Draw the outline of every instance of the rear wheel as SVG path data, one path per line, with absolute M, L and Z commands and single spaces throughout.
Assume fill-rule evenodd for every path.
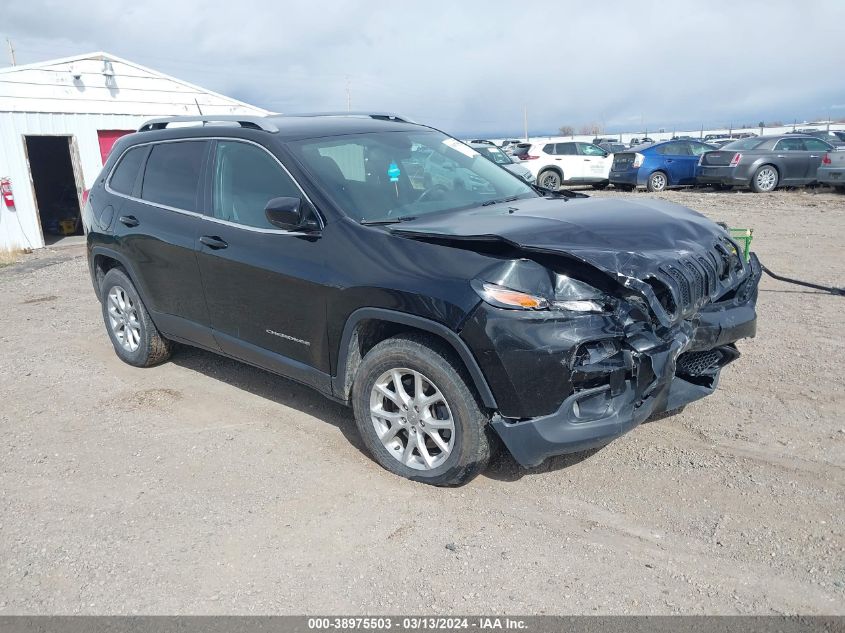
M 132 282 L 126 273 L 121 268 L 112 268 L 103 278 L 101 289 L 103 319 L 116 353 L 124 362 L 137 367 L 149 367 L 160 363 L 168 359 L 171 353 L 171 343 L 161 335 L 152 321 Z
M 388 339 L 374 346 L 361 362 L 353 384 L 352 401 L 357 427 L 367 448 L 379 464 L 389 471 L 409 479 L 442 486 L 460 485 L 473 477 L 485 467 L 490 458 L 493 442 L 488 416 L 478 403 L 460 362 L 446 346 L 424 335 L 406 335 Z
M 665 190 L 668 185 L 668 179 L 666 174 L 661 171 L 654 171 L 649 177 L 647 181 L 647 190 L 651 192 L 660 192 Z
M 545 189 L 552 191 L 557 191 L 559 190 L 563 180 L 561 174 L 552 169 L 547 169 L 540 172 L 537 179 L 537 185 Z
M 777 169 L 772 165 L 763 165 L 757 169 L 750 183 L 752 191 L 760 193 L 768 193 L 774 191 L 778 184 L 779 180 L 779 175 Z

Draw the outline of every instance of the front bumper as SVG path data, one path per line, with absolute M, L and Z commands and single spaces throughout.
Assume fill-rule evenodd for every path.
M 702 185 L 710 185 L 715 184 L 727 186 L 749 186 L 750 177 L 735 167 L 727 166 L 698 166 L 696 173 L 696 183 Z
M 515 459 L 524 467 L 536 466 L 551 456 L 581 451 L 607 444 L 653 415 L 678 408 L 708 395 L 716 389 L 722 368 L 740 356 L 733 343 L 740 339 L 754 336 L 756 332 L 756 301 L 760 272 L 759 262 L 752 255 L 750 279 L 742 297 L 710 305 L 690 320 L 683 321 L 659 337 L 636 327 L 613 328 L 599 322 L 582 321 L 574 328 L 553 328 L 547 338 L 535 341 L 544 347 L 535 348 L 530 358 L 524 353 L 505 356 L 505 364 L 521 361 L 518 371 L 508 372 L 508 385 L 492 384 L 501 409 L 491 424 Z M 603 338 L 617 341 L 618 353 L 593 364 L 579 366 L 573 362 L 580 348 Z M 526 418 L 515 414 L 518 410 L 527 410 L 555 384 L 561 390 L 566 383 L 571 387 L 554 410 Z M 512 339 L 509 347 L 516 348 Z

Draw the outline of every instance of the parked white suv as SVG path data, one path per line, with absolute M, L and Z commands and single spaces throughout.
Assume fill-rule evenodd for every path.
M 543 142 L 520 145 L 512 156 L 519 159 L 519 164 L 528 168 L 536 178 L 536 184 L 546 189 L 557 190 L 563 184 L 589 184 L 598 189 L 606 187 L 609 182 L 609 174 L 613 159 L 613 155 L 591 143 L 570 141 L 566 142 Z

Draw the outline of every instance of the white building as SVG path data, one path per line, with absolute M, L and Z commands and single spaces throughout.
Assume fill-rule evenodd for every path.
M 91 187 L 116 139 L 135 130 L 147 119 L 159 116 L 208 114 L 238 114 L 265 115 L 267 111 L 213 92 L 106 53 L 99 52 L 33 64 L 0 69 L 0 180 L 7 181 L 12 194 L 0 196 L 0 250 L 41 247 L 58 239 L 64 231 L 82 231 L 78 220 L 83 191 Z

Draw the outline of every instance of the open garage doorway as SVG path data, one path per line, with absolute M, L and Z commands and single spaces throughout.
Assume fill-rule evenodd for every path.
M 53 245 L 60 241 L 77 242 L 82 238 L 71 239 L 83 234 L 80 209 L 79 164 L 75 145 L 70 136 L 34 136 L 26 135 L 24 139 L 31 180 L 45 245 Z

